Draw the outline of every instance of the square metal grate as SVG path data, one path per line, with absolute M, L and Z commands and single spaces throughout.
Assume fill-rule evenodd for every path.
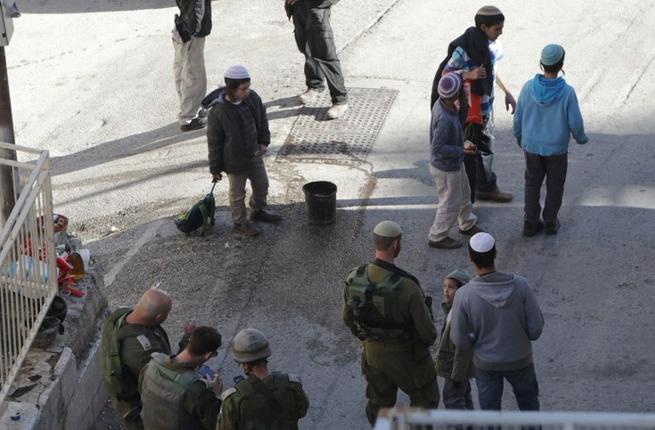
M 381 88 L 348 88 L 349 109 L 342 118 L 330 121 L 327 117 L 327 111 L 331 105 L 329 93 L 326 89 L 316 101 L 303 107 L 278 155 L 284 160 L 308 162 L 325 161 L 344 162 L 363 161 L 374 144 L 397 95 L 397 90 Z

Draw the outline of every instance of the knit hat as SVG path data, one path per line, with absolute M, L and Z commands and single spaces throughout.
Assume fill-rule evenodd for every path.
M 394 238 L 401 236 L 402 232 L 401 228 L 396 222 L 387 220 L 381 222 L 376 225 L 373 231 L 374 234 L 381 237 Z
M 481 253 L 485 253 L 490 251 L 494 248 L 495 244 L 495 239 L 488 233 L 484 232 L 480 232 L 472 236 L 469 243 L 471 249 L 476 252 Z
M 457 74 L 453 73 L 447 73 L 440 78 L 438 85 L 438 95 L 444 99 L 451 99 L 456 97 L 461 89 L 462 85 L 461 77 Z
M 478 16 L 495 16 L 502 15 L 502 12 L 497 7 L 490 5 L 489 5 L 481 7 L 476 14 Z
M 457 269 L 446 276 L 447 279 L 453 279 L 459 282 L 462 286 L 468 283 L 472 277 L 471 274 L 468 270 L 464 269 Z
M 242 65 L 237 64 L 229 67 L 224 74 L 224 78 L 232 79 L 237 80 L 250 79 L 250 75 L 246 68 Z
M 541 56 L 541 64 L 547 66 L 551 66 L 556 64 L 563 59 L 565 53 L 564 49 L 561 45 L 555 44 L 549 44 L 542 49 Z

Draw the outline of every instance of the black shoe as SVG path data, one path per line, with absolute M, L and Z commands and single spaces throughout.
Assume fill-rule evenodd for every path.
M 193 118 L 191 121 L 184 124 L 180 126 L 180 130 L 184 132 L 186 132 L 201 129 L 205 127 L 206 123 L 199 118 Z
M 524 222 L 523 231 L 523 235 L 527 237 L 531 237 L 536 235 L 537 234 L 542 230 L 543 230 L 544 226 L 543 222 L 539 221 L 535 222 L 530 222 L 526 221 Z
M 455 249 L 461 247 L 462 243 L 456 240 L 449 237 L 443 239 L 438 241 L 428 241 L 428 245 L 433 248 L 444 249 Z
M 262 209 L 261 210 L 253 211 L 250 218 L 254 221 L 259 221 L 267 223 L 276 223 L 280 222 L 283 218 L 279 215 Z
M 461 230 L 460 228 L 459 232 L 464 235 L 471 236 L 481 232 L 485 232 L 485 231 L 481 229 L 476 225 L 475 225 L 470 228 L 466 230 Z
M 560 227 L 560 224 L 558 220 L 557 220 L 553 222 L 545 222 L 544 229 L 545 234 L 549 235 L 553 235 L 557 234 Z

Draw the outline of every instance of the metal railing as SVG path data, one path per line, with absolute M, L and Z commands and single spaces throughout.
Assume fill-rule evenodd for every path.
M 374 430 L 465 430 L 474 429 L 485 430 L 489 429 L 498 430 L 548 430 L 635 429 L 655 429 L 655 414 L 623 413 L 591 412 L 529 412 L 507 411 L 465 411 L 443 410 L 422 410 L 411 408 L 393 408 L 380 411 Z
M 18 161 L 6 158 L 0 158 L 0 168 L 10 168 L 14 179 L 13 189 L 16 202 L 0 233 L 0 381 L 2 388 L 0 392 L 0 406 L 4 400 L 57 291 L 57 273 L 55 263 L 52 200 L 48 152 L 0 142 L 0 150 L 16 152 Z

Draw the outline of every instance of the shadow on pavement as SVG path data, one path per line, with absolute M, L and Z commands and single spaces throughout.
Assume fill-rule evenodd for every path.
M 58 0 L 20 0 L 17 2 L 21 13 L 79 13 L 100 12 L 123 11 L 167 8 L 175 6 L 174 2 L 163 0 Z
M 50 161 L 53 168 L 53 176 L 60 175 L 92 167 L 109 162 L 165 147 L 171 145 L 200 137 L 206 133 L 205 129 L 188 132 L 180 132 L 178 123 L 174 123 L 146 132 L 140 133 L 95 145 L 89 148 L 69 155 L 54 158 Z

